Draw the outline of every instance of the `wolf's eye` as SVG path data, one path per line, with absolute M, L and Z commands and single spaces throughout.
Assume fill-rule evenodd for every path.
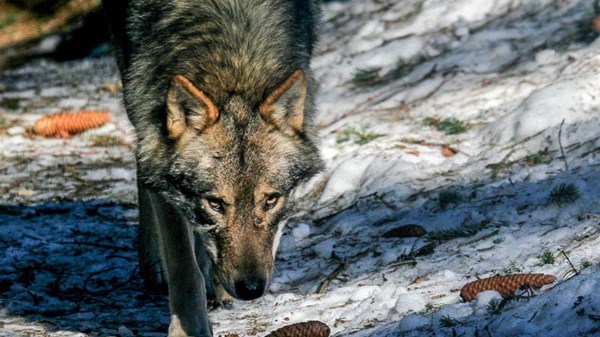
M 265 210 L 269 210 L 275 207 L 277 204 L 279 200 L 280 196 L 276 194 L 274 194 L 267 197 L 265 201 Z
M 211 208 L 215 211 L 220 213 L 224 213 L 224 206 L 222 201 L 218 199 L 214 198 L 208 198 L 207 201 L 208 204 L 210 208 Z

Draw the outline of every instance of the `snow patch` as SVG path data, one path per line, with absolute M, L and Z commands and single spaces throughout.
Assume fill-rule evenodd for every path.
M 600 90 L 600 84 L 596 75 L 569 80 L 559 81 L 533 93 L 516 109 L 497 121 L 492 123 L 481 132 L 485 141 L 494 144 L 503 144 L 520 141 L 548 129 L 557 128 L 563 119 L 566 125 L 588 122 L 600 123 L 600 111 L 597 107 L 596 95 Z
M 419 312 L 425 309 L 427 303 L 423 296 L 417 293 L 411 293 L 407 292 L 399 295 L 396 302 L 395 308 L 397 313 L 402 314 L 413 312 Z

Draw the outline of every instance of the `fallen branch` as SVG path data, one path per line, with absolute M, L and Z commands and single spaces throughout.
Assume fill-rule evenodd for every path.
M 442 147 L 443 149 L 447 149 L 455 153 L 460 153 L 468 157 L 470 157 L 471 156 L 467 153 L 458 149 L 447 144 L 439 143 L 432 143 L 424 141 L 422 141 L 418 144 L 420 145 L 434 147 Z
M 561 251 L 561 252 L 564 256 L 572 269 L 572 270 L 574 274 L 573 276 L 578 275 L 579 273 L 579 272 L 574 266 L 570 259 L 564 250 Z M 566 276 L 566 275 L 568 272 L 564 275 Z
M 316 293 L 317 294 L 323 294 L 328 286 L 346 267 L 347 266 L 345 262 L 342 262 L 339 266 L 322 281 L 317 288 Z
M 559 145 L 561 152 L 562 159 L 564 163 L 565 167 L 565 170 L 568 171 L 569 169 L 566 157 L 564 151 L 561 138 L 562 138 L 562 130 L 565 120 L 566 119 L 563 119 L 560 125 L 559 130 L 558 139 Z
M 88 282 L 95 276 L 98 275 L 112 271 L 116 269 L 116 267 L 108 267 L 94 272 L 90 272 L 84 281 L 82 287 L 83 290 L 87 292 L 91 292 L 91 291 L 87 289 Z

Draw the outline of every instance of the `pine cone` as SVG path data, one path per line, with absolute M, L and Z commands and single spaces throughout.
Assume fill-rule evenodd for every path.
M 498 292 L 503 296 L 511 295 L 518 289 L 524 286 L 528 286 L 532 288 L 536 289 L 548 284 L 554 283 L 556 280 L 556 276 L 541 274 L 513 274 L 515 275 L 497 276 L 482 279 L 466 284 L 462 289 L 460 295 L 466 301 L 471 301 L 475 299 L 480 292 L 491 290 L 494 290 Z
M 400 238 L 415 237 L 419 237 L 423 236 L 428 232 L 424 228 L 418 225 L 410 224 L 412 225 L 404 225 L 393 229 L 383 234 L 383 238 L 399 237 Z
M 80 111 L 82 112 L 70 113 L 61 113 L 45 116 L 38 120 L 35 124 L 33 128 L 34 133 L 46 137 L 60 137 L 67 138 L 73 134 L 80 133 L 89 129 L 99 127 L 110 121 L 111 115 L 105 111 Z
M 289 325 L 281 328 L 270 333 L 266 337 L 330 337 L 330 328 L 325 324 L 321 322 L 317 321 L 308 321 L 306 322 L 298 323 Z

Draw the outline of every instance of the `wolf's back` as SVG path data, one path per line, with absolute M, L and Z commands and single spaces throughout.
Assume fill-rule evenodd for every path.
M 104 0 L 116 47 L 119 66 L 125 81 L 134 81 L 138 85 L 159 87 L 164 90 L 169 79 L 176 74 L 185 74 L 216 101 L 231 93 L 238 93 L 250 99 L 264 98 L 265 92 L 273 88 L 296 68 L 308 69 L 308 65 L 316 40 L 316 24 L 318 16 L 318 5 L 314 1 L 298 0 L 191 0 L 184 1 L 138 0 L 125 1 L 119 0 Z

